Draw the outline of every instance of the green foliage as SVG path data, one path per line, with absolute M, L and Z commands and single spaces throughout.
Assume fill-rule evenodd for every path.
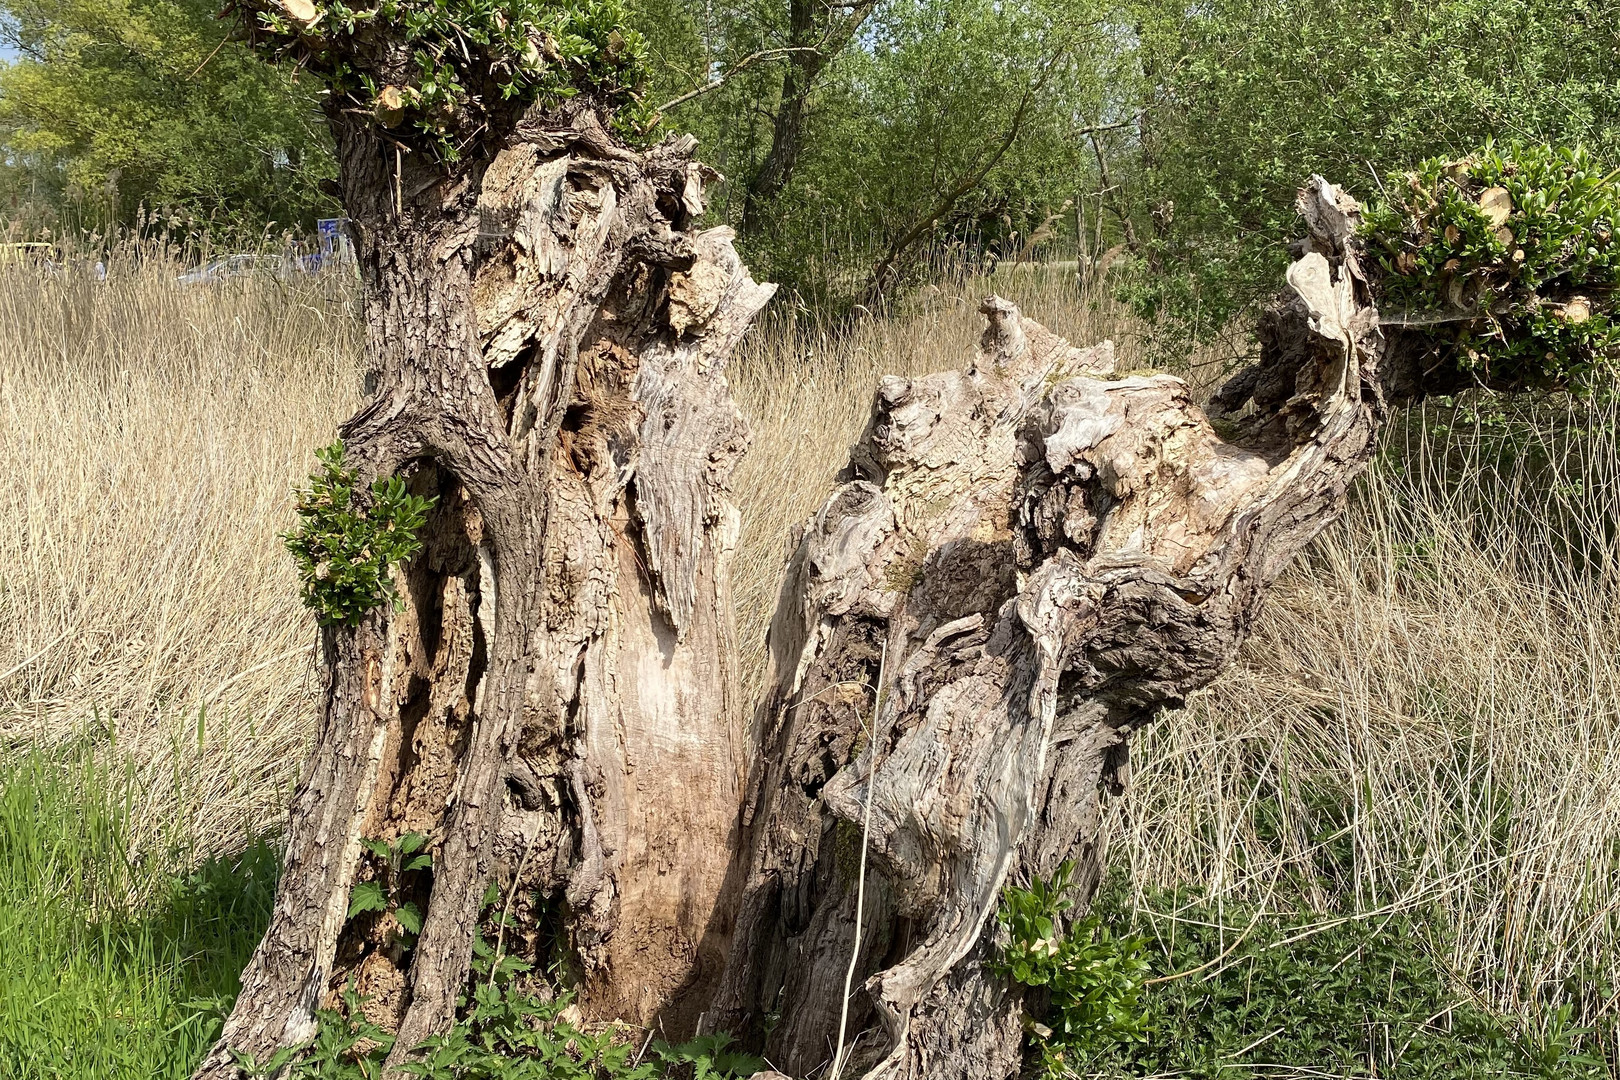
M 523 989 L 518 982 L 532 966 L 509 955 L 498 955 L 482 934 L 483 920 L 474 932 L 471 989 L 458 1000 L 458 1021 L 444 1034 L 427 1039 L 417 1047 L 416 1059 L 401 1066 L 402 1074 L 432 1080 L 495 1078 L 518 1080 L 739 1080 L 765 1068 L 760 1059 L 731 1050 L 732 1039 L 722 1032 L 675 1046 L 655 1040 L 644 1055 L 615 1026 L 591 1031 L 579 1026 L 571 990 L 543 997 Z M 280 1076 L 292 1080 L 376 1080 L 395 1039 L 365 1018 L 363 1002 L 351 987 L 344 989 L 342 1008 L 318 1011 L 316 1036 L 307 1043 L 285 1048 L 262 1063 L 239 1053 L 238 1064 L 249 1076 Z M 409 833 L 393 844 L 367 838 L 361 844 L 384 863 L 384 873 L 405 873 L 429 869 L 422 834 Z M 500 891 L 491 883 L 480 904 L 483 915 L 510 920 L 500 908 Z M 388 892 L 374 881 L 366 893 L 365 910 L 386 910 Z M 357 913 L 354 899 L 362 894 L 363 884 L 351 892 L 351 917 Z M 404 905 L 393 910 L 396 918 L 416 907 Z
M 719 1032 L 711 1035 L 701 1036 L 683 1044 L 673 1046 L 660 1040 L 652 1044 L 653 1055 L 666 1066 L 662 1075 L 672 1077 L 688 1077 L 692 1080 L 741 1080 L 767 1068 L 766 1063 L 760 1058 L 731 1049 L 734 1040 L 727 1033 Z
M 649 131 L 654 119 L 637 92 L 644 78 L 645 42 L 627 23 L 621 0 L 380 0 L 375 5 L 329 0 L 320 3 L 262 4 L 243 1 L 236 6 L 253 21 L 251 39 L 269 58 L 292 59 L 324 82 L 332 95 L 357 102 L 387 128 L 407 120 L 448 161 L 459 159 L 464 142 L 474 139 L 495 115 L 513 116 L 535 100 L 562 100 L 583 91 L 611 113 L 613 128 L 629 138 Z M 384 33 L 400 44 L 400 55 L 379 60 L 371 43 Z
M 215 0 L 0 0 L 0 44 L 16 49 L 12 63 L 0 65 L 0 158 L 14 173 L 15 197 L 60 225 L 75 222 L 106 232 L 113 223 L 131 224 L 140 206 L 174 212 L 188 228 L 230 242 L 259 237 L 272 225 L 313 228 L 314 218 L 333 209 L 316 185 L 336 173 L 330 145 L 311 84 L 265 65 L 218 20 Z
M 423 834 L 412 831 L 393 843 L 378 839 L 362 838 L 361 845 L 379 861 L 379 877 L 355 884 L 352 888 L 346 918 L 351 919 L 369 912 L 389 912 L 404 933 L 404 947 L 413 947 L 415 936 L 421 933 L 423 919 L 422 912 L 416 903 L 411 901 L 400 902 L 399 896 L 407 890 L 404 875 L 431 869 L 432 857 L 422 851 L 428 840 Z
M 16 190 L 72 188 L 86 199 L 116 187 L 117 212 L 127 218 L 140 198 L 258 222 L 305 220 L 323 201 L 314 184 L 333 170 L 315 105 L 346 120 L 374 118 L 400 143 L 449 159 L 493 146 L 484 132 L 510 123 L 528 103 L 590 92 L 622 135 L 638 139 L 656 130 L 655 106 L 734 75 L 674 109 L 662 125 L 692 132 L 724 176 L 709 192 L 712 221 L 740 226 L 741 247 L 758 274 L 788 285 L 808 305 L 846 305 L 891 243 L 943 207 L 916 250 L 978 268 L 1021 254 L 1069 259 L 1083 231 L 1086 258 L 1117 248 L 1113 274 L 1163 350 L 1178 354 L 1275 290 L 1295 222 L 1293 190 L 1314 170 L 1367 196 L 1385 172 L 1436 155 L 1456 157 L 1496 134 L 1592 148 L 1601 157 L 1620 153 L 1620 100 L 1611 81 L 1618 26 L 1601 0 L 1217 0 L 1191 5 L 1148 0 L 897 0 L 874 5 L 852 31 L 845 6 L 803 2 L 685 4 L 666 0 L 237 0 L 254 40 L 282 65 L 256 69 L 250 50 L 224 36 L 205 0 L 5 0 L 26 60 L 0 78 L 0 132 L 11 152 L 0 172 L 27 171 Z M 775 195 L 750 194 L 774 145 L 792 72 L 811 86 L 794 134 L 785 183 Z M 759 53 L 789 45 L 817 55 Z
M 427 843 L 427 836 L 411 830 L 392 844 L 383 840 L 363 838 L 361 844 L 375 856 L 383 861 L 393 874 L 431 868 L 432 856 L 422 851 Z
M 1437 323 L 1433 331 L 1442 354 L 1486 383 L 1497 387 L 1578 385 L 1596 370 L 1611 374 L 1620 354 L 1620 325 L 1612 315 L 1612 292 L 1620 282 L 1620 244 L 1613 239 L 1620 212 L 1620 170 L 1609 170 L 1585 150 L 1516 144 L 1505 149 L 1491 144 L 1457 161 L 1431 158 L 1406 175 L 1389 179 L 1387 197 L 1368 208 L 1363 234 L 1382 274 L 1382 306 L 1459 321 Z
M 1041 1020 L 1031 1025 L 1036 1060 L 1042 1077 L 1062 1077 L 1070 1064 L 1096 1055 L 1102 1048 L 1140 1043 L 1147 1039 L 1147 1023 L 1141 1000 L 1143 983 L 1150 965 L 1142 955 L 1146 941 L 1140 937 L 1116 938 L 1096 915 L 1077 921 L 1066 934 L 1060 927 L 1061 915 L 1071 907 L 1073 863 L 1065 861 L 1049 882 L 1034 880 L 1028 889 L 1009 886 L 1004 892 L 997 919 L 1008 939 L 993 971 L 1023 986 L 1044 989 L 1048 1003 Z
M 572 999 L 565 993 L 549 1003 L 511 988 L 482 982 L 477 985 L 464 1018 L 446 1034 L 426 1040 L 420 1060 L 408 1066 L 405 1073 L 429 1080 L 454 1080 L 461 1077 L 499 1076 L 513 1080 L 640 1080 L 660 1075 L 652 1065 L 632 1065 L 636 1049 L 610 1032 L 590 1034 L 560 1016 Z
M 382 1064 L 394 1042 L 394 1037 L 366 1018 L 362 1008 L 363 1001 L 351 986 L 343 988 L 343 1010 L 322 1010 L 317 1013 L 317 1032 L 313 1039 L 306 1043 L 282 1048 L 262 1062 L 250 1054 L 232 1050 L 234 1061 L 243 1074 L 255 1080 L 296 1080 L 300 1078 L 321 1078 L 325 1080 L 376 1080 L 382 1076 Z
M 87 741 L 0 761 L 0 1076 L 85 1080 L 125 1077 L 186 1080 L 216 1037 L 239 987 L 239 975 L 268 923 L 281 859 L 274 845 L 254 840 L 236 854 L 191 864 L 185 850 L 132 852 L 128 778 L 97 763 Z
M 1084 1057 L 1070 1060 L 1076 1074 L 1115 1076 L 1179 1075 L 1194 1080 L 1233 1080 L 1254 1075 L 1256 1066 L 1344 1077 L 1371 1076 L 1409 1080 L 1460 1080 L 1516 1076 L 1566 1080 L 1607 1076 L 1600 1063 L 1579 1049 L 1585 1032 L 1571 1025 L 1568 1003 L 1549 1004 L 1540 1022 L 1525 1029 L 1487 1011 L 1454 984 L 1443 962 L 1444 942 L 1420 912 L 1335 918 L 1310 912 L 1258 912 L 1241 905 L 1219 903 L 1191 893 L 1154 892 L 1140 911 L 1129 910 L 1122 884 L 1116 881 L 1099 897 L 1098 912 L 1106 921 L 1146 931 L 1146 953 L 1157 976 L 1141 987 L 1142 1036 L 1104 1046 L 1092 1041 Z
M 387 906 L 387 898 L 382 884 L 377 881 L 357 883 L 351 891 L 346 918 L 353 919 L 358 915 L 371 911 L 384 911 Z
M 361 506 L 356 498 L 354 470 L 344 467 L 344 448 L 341 441 L 315 452 L 322 469 L 309 477 L 309 486 L 297 493 L 298 526 L 283 538 L 298 567 L 304 601 L 322 626 L 357 625 L 370 610 L 399 596 L 392 580 L 392 566 L 415 555 L 422 546 L 417 534 L 437 498 L 409 495 L 404 480 L 396 476 L 378 480 L 372 486 L 368 505 Z
M 477 1077 L 522 1080 L 740 1080 L 765 1067 L 759 1059 L 729 1051 L 730 1039 L 721 1033 L 674 1047 L 656 1042 L 648 1059 L 638 1062 L 637 1048 L 623 1039 L 617 1029 L 589 1032 L 567 1018 L 573 995 L 565 992 L 548 1001 L 521 991 L 506 980 L 480 981 L 464 1004 L 460 1020 L 445 1034 L 424 1040 L 416 1060 L 400 1065 L 401 1074 L 431 1080 L 470 1080 Z M 284 1076 L 290 1080 L 376 1080 L 394 1039 L 363 1017 L 362 1002 L 352 989 L 344 991 L 344 1009 L 320 1011 L 316 1037 L 307 1044 L 285 1049 L 262 1063 L 240 1054 L 237 1063 L 250 1077 Z
M 705 157 L 727 177 L 710 190 L 714 220 L 739 226 L 742 249 L 757 276 L 781 283 L 813 307 L 846 305 L 893 242 L 938 209 L 948 192 L 969 181 L 901 267 L 915 280 L 925 265 L 922 256 L 949 245 L 952 259 L 981 264 L 1072 232 L 1072 198 L 1088 173 L 1091 149 L 1075 129 L 1108 115 L 1115 86 L 1127 84 L 1132 58 L 1105 3 L 1050 0 L 902 0 L 875 5 L 855 36 L 840 38 L 847 14 L 837 7 L 801 3 L 796 9 L 818 20 L 806 37 L 822 48 L 789 177 L 775 196 L 751 198 L 749 191 L 771 146 L 791 58 L 779 57 L 747 68 L 719 89 L 672 110 L 664 124 L 697 134 Z M 790 3 L 678 5 L 665 0 L 635 0 L 633 18 L 649 39 L 651 82 L 665 101 L 697 87 L 761 49 L 797 42 Z
M 1460 157 L 1495 135 L 1590 148 L 1601 157 L 1620 155 L 1620 98 L 1612 86 L 1617 27 L 1607 0 L 1257 0 L 1215 0 L 1190 6 L 1145 0 L 1129 5 L 1138 30 L 1139 78 L 1130 92 L 1147 108 L 1140 125 L 1104 137 L 1118 190 L 1102 200 L 1134 222 L 1139 242 L 1131 300 L 1183 349 L 1189 336 L 1213 337 L 1239 312 L 1275 293 L 1286 261 L 1285 243 L 1299 234 L 1293 193 L 1310 173 L 1319 173 L 1363 198 L 1378 191 L 1374 176 L 1434 156 Z

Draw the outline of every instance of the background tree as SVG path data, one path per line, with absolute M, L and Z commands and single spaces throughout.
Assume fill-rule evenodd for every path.
M 974 0 L 919 0 L 860 9 L 860 32 L 847 39 L 817 22 L 817 35 L 833 34 L 809 61 L 794 52 L 755 66 L 672 111 L 669 122 L 698 134 L 720 170 L 733 178 L 716 200 L 715 213 L 741 227 L 747 257 L 812 303 L 836 306 L 867 290 L 870 279 L 913 267 L 911 256 L 951 234 L 989 232 L 1001 246 L 1014 245 L 1012 232 L 1027 239 L 1071 198 L 1090 158 L 1076 130 L 1115 118 L 1119 100 L 1110 90 L 1123 68 L 1118 27 L 1105 6 L 1029 3 L 993 5 Z M 766 48 L 793 48 L 791 32 L 747 10 L 712 20 L 712 35 L 723 43 L 713 69 L 719 73 Z M 655 54 L 676 52 L 656 45 L 669 23 L 654 22 Z M 684 40 L 702 39 L 705 31 L 689 23 Z M 689 77 L 673 85 L 700 86 L 703 80 Z
M 1175 338 L 1218 331 L 1237 312 L 1268 296 L 1283 259 L 1275 240 L 1297 228 L 1287 197 L 1303 174 L 1321 172 L 1378 194 L 1387 176 L 1434 155 L 1461 157 L 1489 138 L 1584 145 L 1605 157 L 1620 151 L 1620 100 L 1613 74 L 1620 32 L 1601 3 L 1463 0 L 1418 5 L 1390 0 L 1267 0 L 1261 3 L 1218 3 L 1179 8 L 1150 3 L 1131 7 L 1139 33 L 1143 121 L 1137 132 L 1110 134 L 1103 148 L 1119 188 L 1108 197 L 1122 218 L 1135 223 L 1134 255 L 1145 270 L 1131 288 L 1141 312 L 1175 323 Z
M 97 0 L 91 3 L 63 3 L 56 0 L 14 0 L 5 4 L 0 36 L 19 53 L 16 61 L 0 68 L 0 135 L 20 176 L 17 186 L 37 203 L 76 208 L 97 228 L 131 220 L 139 207 L 180 209 L 209 222 L 216 232 L 259 234 L 269 223 L 306 228 L 334 206 L 318 184 L 333 175 L 330 141 L 322 122 L 312 80 L 297 80 L 294 71 L 262 65 L 241 42 L 229 40 L 231 26 L 217 18 L 217 5 L 208 0 Z
M 626 15 L 648 42 L 644 106 L 675 102 L 663 126 L 694 134 L 717 172 L 705 220 L 739 227 L 744 255 L 811 306 L 837 309 L 864 295 L 897 242 L 902 280 L 920 252 L 948 248 L 970 266 L 1026 251 L 1036 233 L 1055 251 L 1094 258 L 1122 243 L 1137 273 L 1114 276 L 1173 349 L 1191 333 L 1206 336 L 1267 295 L 1281 266 L 1277 240 L 1297 227 L 1288 205 L 1296 178 L 1314 171 L 1378 185 L 1384 174 L 1436 154 L 1462 154 L 1488 136 L 1580 142 L 1605 155 L 1616 145 L 1615 28 L 1596 2 L 1450 0 L 1417 6 L 1385 0 L 1289 0 L 1180 7 L 1149 0 L 1111 0 L 1067 6 L 1044 1 L 908 0 L 849 6 L 744 1 L 697 5 L 641 0 Z M 225 33 L 208 7 L 177 0 L 111 0 L 113 7 L 12 4 L 14 31 L 29 57 L 0 82 L 0 122 L 13 165 L 27 166 L 25 187 L 58 201 L 66 191 L 105 192 L 114 173 L 124 220 L 138 202 L 177 203 L 258 223 L 306 218 L 320 200 L 314 183 L 330 169 L 308 109 L 318 86 L 253 67 L 236 44 L 226 44 L 194 75 Z M 1305 86 L 1346 104 L 1340 111 L 1298 101 Z

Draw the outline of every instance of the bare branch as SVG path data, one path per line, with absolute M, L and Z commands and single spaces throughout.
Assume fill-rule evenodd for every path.
M 952 186 L 926 216 L 911 227 L 892 245 L 887 255 L 872 271 L 866 289 L 866 300 L 880 299 L 894 275 L 894 267 L 902 255 L 932 229 L 942 217 L 950 211 L 961 197 L 978 185 L 1004 156 L 1016 139 L 1031 100 L 1044 84 L 1046 73 L 1043 69 L 1042 76 L 1026 88 L 1009 128 L 1001 142 L 983 165 L 971 170 Z M 1074 132 L 1075 137 L 1093 136 L 1097 133 L 1131 126 L 1140 118 L 1140 114 L 1127 120 L 1080 129 Z
M 732 78 L 757 62 L 778 57 L 783 55 L 804 52 L 817 52 L 819 48 L 812 46 L 807 47 L 783 47 L 760 50 L 748 55 L 728 67 L 724 73 L 712 79 L 707 83 L 683 94 L 660 106 L 656 112 L 665 113 L 689 101 L 724 86 Z

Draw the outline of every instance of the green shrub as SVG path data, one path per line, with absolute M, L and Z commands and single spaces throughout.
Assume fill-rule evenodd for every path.
M 636 136 L 650 130 L 656 120 L 637 92 L 645 79 L 647 48 L 640 34 L 626 26 L 627 14 L 621 0 L 388 0 L 374 5 L 333 0 L 294 0 L 265 8 L 243 3 L 238 5 L 250 14 L 253 43 L 271 59 L 292 59 L 323 81 L 334 95 L 359 102 L 384 128 L 407 127 L 424 136 L 443 161 L 458 160 L 462 143 L 474 139 L 493 110 L 504 107 L 513 116 L 532 101 L 558 101 L 585 91 L 611 113 L 610 122 L 621 135 Z M 391 57 L 378 61 L 374 44 L 379 26 L 398 37 L 409 58 L 402 69 Z
M 386 601 L 399 601 L 392 579 L 392 565 L 412 557 L 423 547 L 417 534 L 437 498 L 410 495 L 402 478 L 395 476 L 372 484 L 370 505 L 357 506 L 354 471 L 343 466 L 344 448 L 341 441 L 315 452 L 322 469 L 309 477 L 309 487 L 297 493 L 298 526 L 283 538 L 297 565 L 303 600 L 322 626 L 357 625 L 367 613 Z
M 1037 879 L 1027 888 L 1007 887 L 996 919 L 1008 938 L 991 970 L 1011 981 L 1036 990 L 1047 1000 L 1039 1018 L 1030 1021 L 1033 1054 L 1042 1077 L 1062 1077 L 1067 1066 L 1112 1047 L 1132 1044 L 1147 1037 L 1146 1020 L 1141 1004 L 1142 984 L 1149 967 L 1142 954 L 1146 942 L 1140 937 L 1116 938 L 1096 915 L 1080 920 L 1065 934 L 1059 920 L 1071 906 L 1073 864 L 1065 861 L 1048 883 Z
M 731 1051 L 725 1034 L 708 1035 L 677 1047 L 655 1041 L 645 1058 L 613 1028 L 591 1033 L 568 1019 L 573 995 L 564 992 L 548 1002 L 519 990 L 509 981 L 479 981 L 450 1032 L 425 1040 L 416 1059 L 399 1066 L 400 1074 L 430 1080 L 468 1080 L 495 1077 L 510 1080 L 741 1080 L 766 1067 L 760 1059 Z M 344 994 L 344 1010 L 321 1010 L 315 1039 L 304 1045 L 285 1049 L 263 1063 L 238 1054 L 238 1064 L 249 1077 L 281 1076 L 289 1080 L 376 1080 L 394 1038 L 363 1017 L 362 1002 L 351 989 Z
M 1363 235 L 1380 281 L 1380 306 L 1387 318 L 1397 315 L 1424 327 L 1440 357 L 1493 387 L 1584 387 L 1596 371 L 1612 375 L 1620 358 L 1620 328 L 1613 311 L 1613 291 L 1620 282 L 1620 246 L 1613 234 L 1620 217 L 1620 170 L 1608 171 L 1585 150 L 1517 145 L 1504 149 L 1491 144 L 1461 160 L 1429 159 L 1401 178 L 1390 178 L 1384 198 L 1367 208 Z
M 1538 1023 L 1523 1027 L 1487 1010 L 1453 979 L 1444 962 L 1445 942 L 1422 912 L 1331 917 L 1305 910 L 1283 913 L 1219 903 L 1190 892 L 1150 892 L 1142 909 L 1132 911 L 1117 880 L 1098 899 L 1097 914 L 1107 923 L 1146 935 L 1145 955 L 1155 976 L 1141 984 L 1139 1034 L 1103 1046 L 1093 1039 L 1075 1070 L 1082 1075 L 1133 1076 L 1172 1074 L 1195 1080 L 1235 1080 L 1254 1076 L 1258 1067 L 1298 1074 L 1431 1080 L 1513 1077 L 1573 1079 L 1608 1076 L 1601 1063 L 1579 1052 L 1582 1031 L 1571 1026 L 1568 1003 L 1549 1003 Z

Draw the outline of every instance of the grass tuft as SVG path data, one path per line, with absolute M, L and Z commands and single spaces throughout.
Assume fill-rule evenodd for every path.
M 0 768 L 0 1018 L 0 1076 L 52 1078 L 188 1077 L 212 1041 L 239 988 L 239 976 L 269 918 L 280 860 L 277 851 L 265 841 L 251 841 L 235 854 L 190 864 L 185 851 L 131 856 L 131 793 L 126 776 L 112 773 L 79 744 L 54 757 L 33 751 Z

